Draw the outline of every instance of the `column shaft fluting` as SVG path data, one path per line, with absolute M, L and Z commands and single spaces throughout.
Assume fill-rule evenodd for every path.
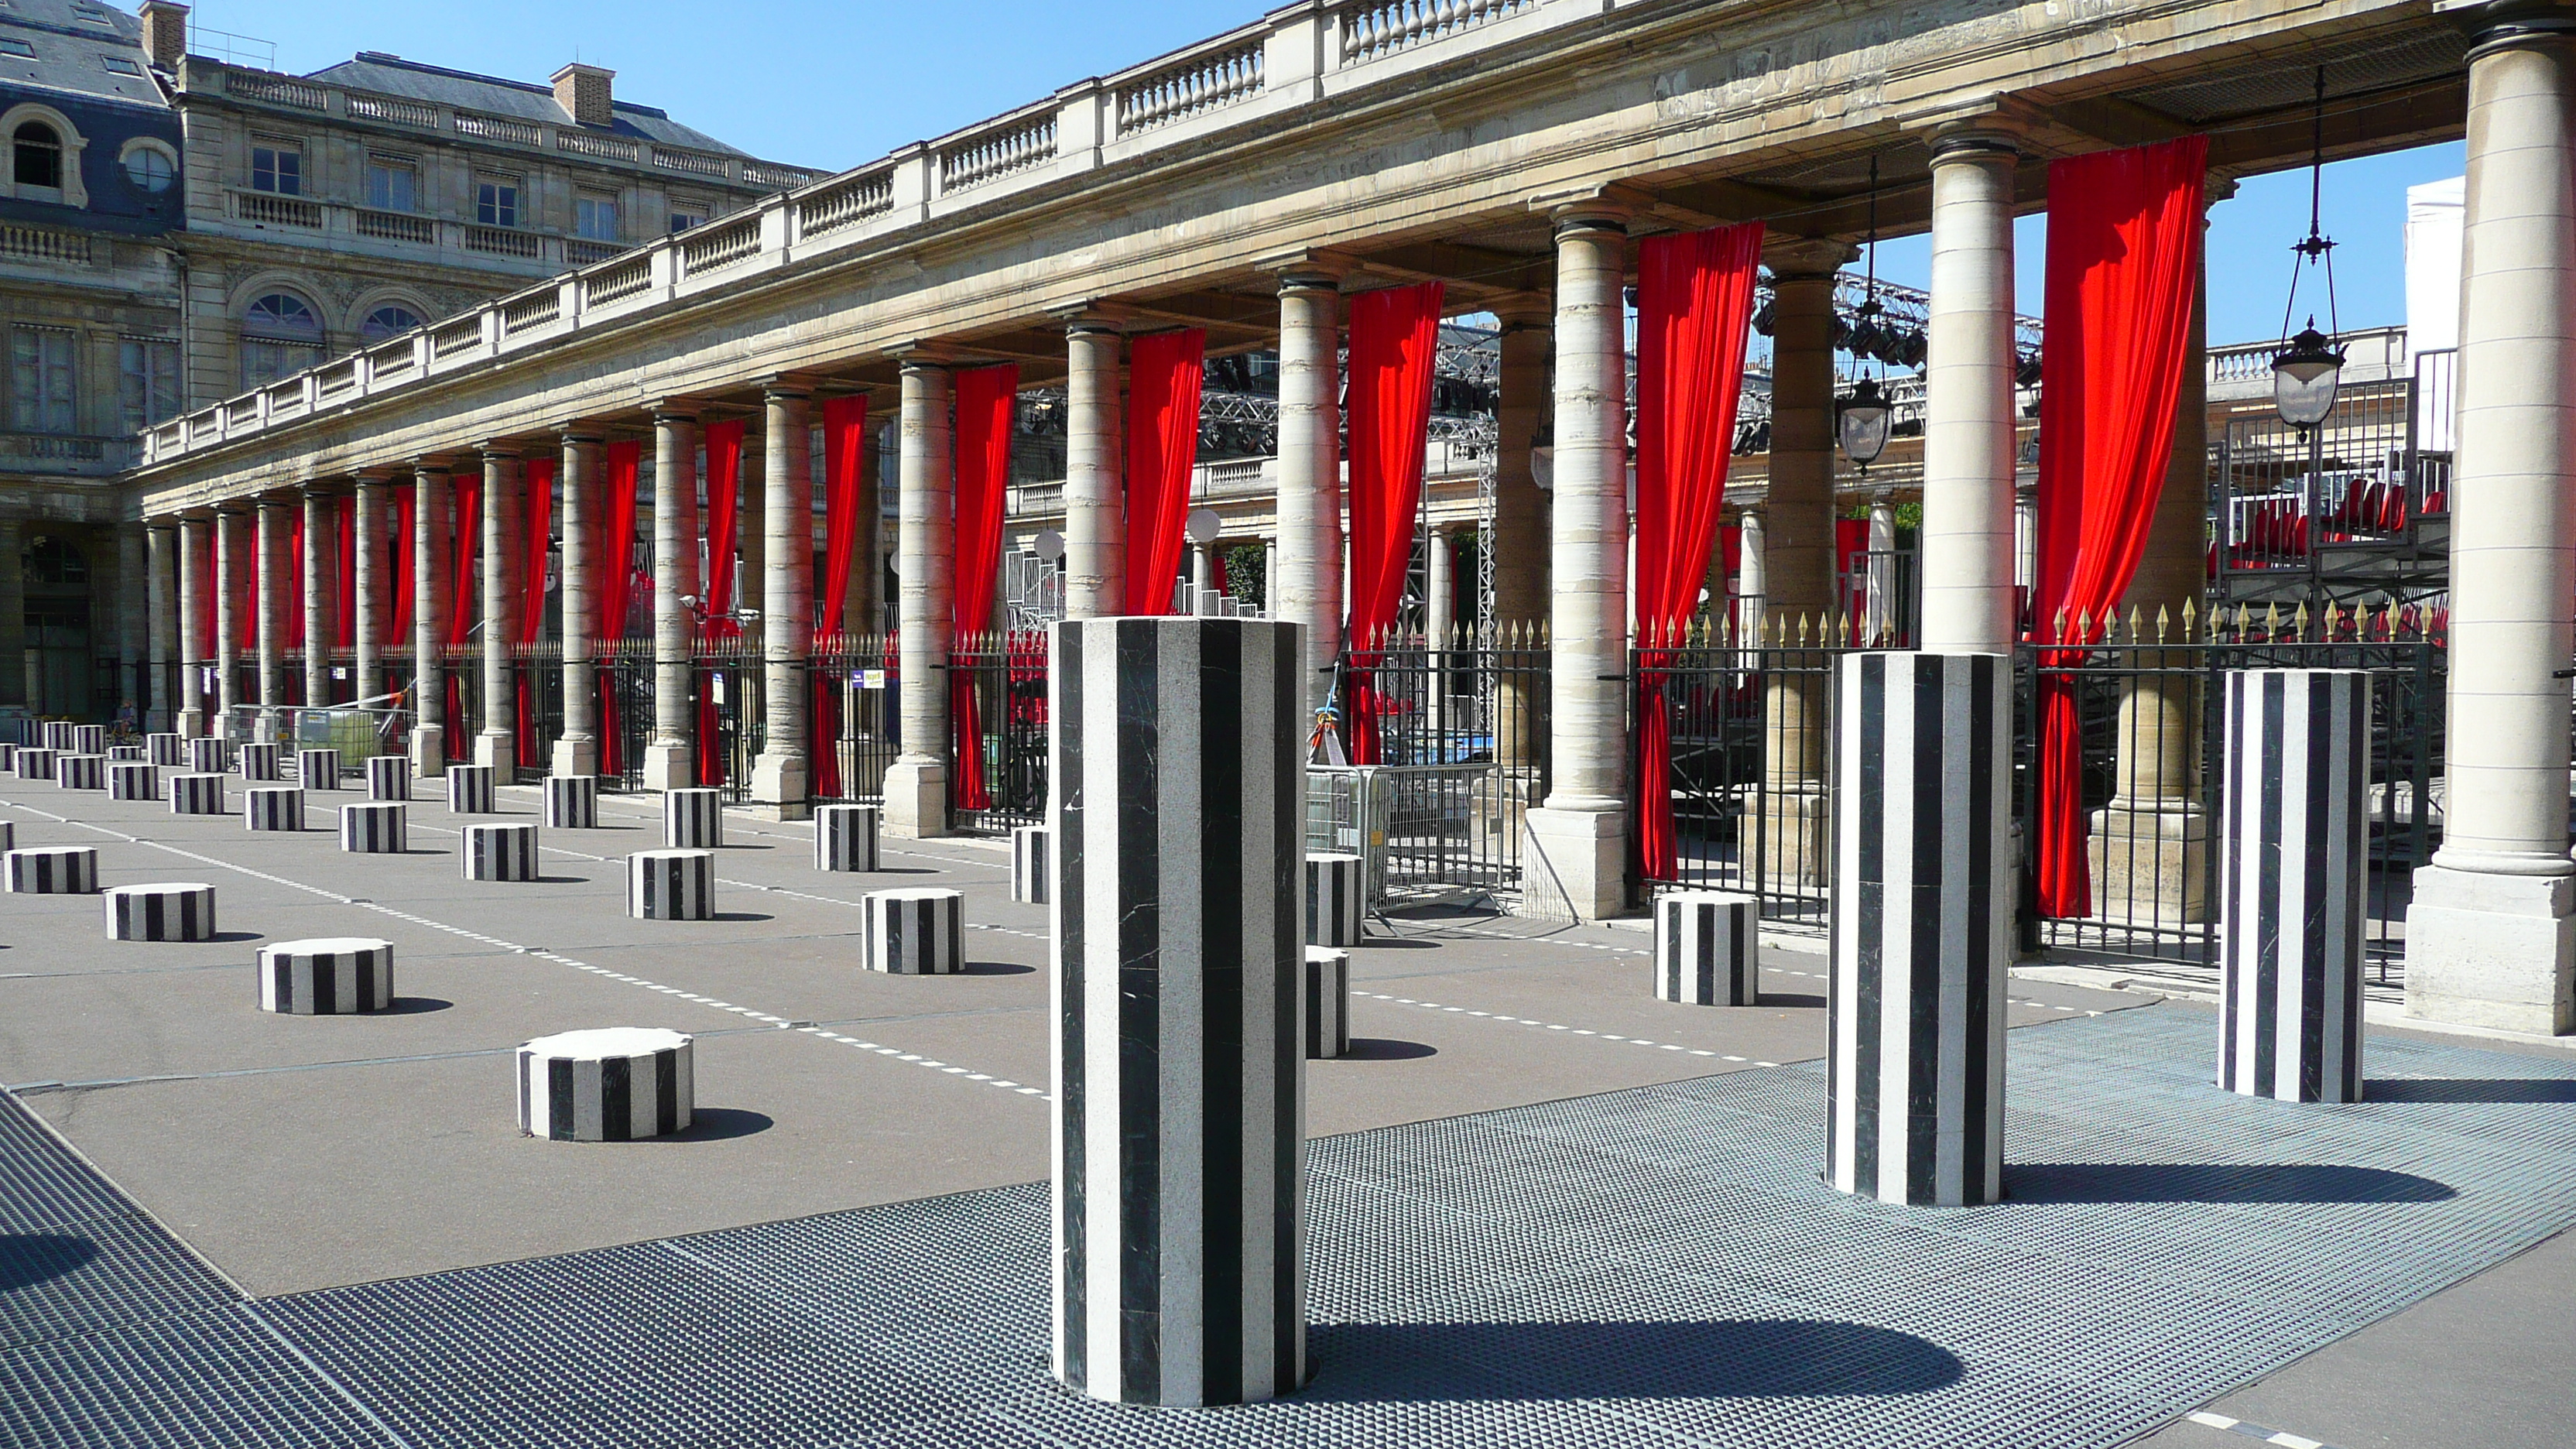
M 1109 324 L 1085 321 L 1068 328 L 1066 511 L 1064 578 L 1065 618 L 1076 620 L 1124 613 L 1124 504 L 1120 409 L 1123 336 Z
M 495 767 L 495 781 L 507 781 L 522 762 L 517 759 L 514 722 L 515 699 L 510 652 L 519 632 L 521 567 L 544 568 L 544 559 L 526 560 L 522 521 L 522 464 L 516 453 L 488 452 L 484 456 L 480 574 L 483 607 L 480 625 L 483 673 L 481 732 L 477 741 L 477 763 Z
M 206 595 L 200 561 L 211 557 L 213 524 L 210 518 L 190 514 L 178 520 L 177 590 L 179 613 L 177 655 L 182 664 L 178 675 L 177 732 L 192 738 L 205 734 L 207 713 L 203 671 L 210 662 L 202 650 L 207 618 L 216 603 Z
M 149 525 L 146 531 L 147 678 L 143 703 L 147 731 L 164 733 L 172 729 L 177 703 L 171 692 L 176 661 L 178 592 L 174 572 L 181 558 L 175 521 L 166 518 Z
M 294 561 L 301 572 L 304 612 L 304 701 L 307 707 L 319 708 L 334 702 L 330 660 L 335 634 L 334 610 L 336 543 L 332 513 L 333 497 L 318 485 L 306 485 L 302 499 L 304 522 L 302 556 Z
M 2015 633 L 2014 502 L 2016 455 L 2013 225 L 2016 152 L 2003 137 L 1968 134 L 1936 141 L 1933 161 L 1932 238 L 1922 524 L 1918 551 L 1921 587 L 1920 647 L 1933 651 L 2011 653 Z
M 886 826 L 891 835 L 916 837 L 945 834 L 949 727 L 947 665 L 953 622 L 953 469 L 952 374 L 946 366 L 916 361 L 903 365 L 901 401 L 901 462 L 898 503 L 900 754 L 885 783 Z
M 663 411 L 655 417 L 654 560 L 655 716 L 646 762 L 646 788 L 666 790 L 696 785 L 692 756 L 695 618 L 685 599 L 698 595 L 698 420 L 692 412 Z
M 1337 278 L 1319 271 L 1284 274 L 1280 283 L 1280 361 L 1277 436 L 1277 511 L 1279 539 L 1275 597 L 1269 601 L 1270 617 L 1304 626 L 1303 695 L 1310 706 L 1321 705 L 1330 693 L 1341 644 L 1345 572 L 1339 450 L 1339 345 L 1341 302 Z
M 551 773 L 558 776 L 596 775 L 598 758 L 595 652 L 598 627 L 596 613 L 599 524 L 596 507 L 599 495 L 601 444 L 597 436 L 568 433 L 564 436 L 558 475 L 561 482 L 561 573 L 559 585 L 563 687 L 562 733 L 553 750 Z
M 472 549 L 474 540 L 452 537 L 451 488 L 447 469 L 422 465 L 414 471 L 413 536 L 402 543 L 410 550 L 414 583 L 412 699 L 414 714 L 412 759 L 414 774 L 425 778 L 444 774 L 447 759 L 470 757 L 467 740 L 446 738 L 445 715 L 446 674 L 443 650 L 451 626 L 449 609 L 463 604 L 449 597 L 453 549 Z
M 761 579 L 764 676 L 764 745 L 754 764 L 754 800 L 777 807 L 783 817 L 801 818 L 808 806 L 808 668 L 811 651 L 814 517 L 807 393 L 776 386 L 765 391 L 764 508 L 765 547 Z
M 382 661 L 388 617 L 385 585 L 386 507 L 390 487 L 383 476 L 362 476 L 355 483 L 353 532 L 354 556 L 352 587 L 355 611 L 352 633 L 354 651 L 350 699 L 362 703 L 384 693 Z

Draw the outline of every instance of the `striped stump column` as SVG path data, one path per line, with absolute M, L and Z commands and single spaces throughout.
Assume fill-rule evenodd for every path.
M 410 758 L 403 755 L 378 755 L 366 759 L 366 773 L 370 801 L 407 801 L 411 799 L 412 771 Z
M 106 786 L 106 761 L 102 755 L 77 754 L 58 756 L 56 763 L 56 782 L 60 788 L 96 791 L 103 791 Z
M 227 741 L 220 737 L 203 736 L 190 738 L 185 741 L 187 753 L 187 767 L 194 773 L 224 773 L 229 771 L 231 764 Z
M 106 731 L 104 725 L 77 725 L 70 726 L 68 750 L 72 753 L 85 755 L 104 756 L 106 748 Z
M 218 773 L 183 773 L 171 776 L 169 782 L 169 796 L 172 814 L 219 815 L 228 813 L 225 798 L 226 776 Z
M 1045 904 L 1049 901 L 1048 885 L 1052 872 L 1049 829 L 1043 826 L 1022 826 L 1014 829 L 1012 835 L 1012 877 L 1011 898 L 1014 902 Z
M 956 974 L 963 971 L 963 893 L 945 888 L 909 888 L 869 893 L 862 898 L 864 959 L 868 970 L 888 974 Z
M 178 733 L 151 733 L 146 736 L 146 756 L 151 763 L 167 767 L 179 767 L 187 764 L 186 739 Z
M 598 776 L 549 776 L 543 782 L 543 823 L 550 828 L 573 829 L 596 829 L 598 813 Z
M 159 799 L 159 766 L 146 762 L 112 761 L 106 766 L 109 797 L 113 800 L 133 800 L 150 801 Z
M 213 885 L 205 883 L 163 883 L 112 887 L 103 892 L 106 938 L 114 941 L 193 942 L 211 940 L 216 930 L 216 899 Z
M 0 853 L 4 853 L 15 849 L 14 836 L 14 823 L 0 819 Z
M 837 872 L 872 872 L 878 869 L 880 813 L 878 807 L 863 805 L 824 805 L 814 810 L 816 837 L 816 869 Z
M 638 852 L 629 857 L 629 916 L 637 919 L 697 921 L 713 918 L 715 854 L 710 850 L 668 849 Z
M 123 762 L 146 762 L 146 749 L 140 745 L 111 745 L 105 753 L 105 758 L 112 764 Z
M 528 1041 L 517 1050 L 517 1101 L 522 1135 L 560 1140 L 592 1142 L 642 1140 L 687 1130 L 693 1118 L 694 1085 L 692 1037 L 675 1031 L 631 1027 L 574 1031 Z
M 533 823 L 488 823 L 463 826 L 458 854 L 462 876 L 467 880 L 525 882 L 538 879 L 539 827 Z M 450 766 L 451 779 L 456 767 Z
M 664 791 L 663 814 L 665 846 L 672 849 L 716 849 L 723 845 L 721 791 L 711 788 L 685 788 Z
M 445 770 L 448 809 L 455 814 L 496 814 L 496 792 L 493 766 L 449 763 Z
M 349 853 L 405 853 L 407 849 L 407 804 L 400 802 L 371 802 L 343 806 L 340 811 L 340 844 L 343 851 Z
M 59 753 L 71 751 L 71 723 L 66 721 L 42 721 L 42 747 Z
M 1297 1388 L 1306 1375 L 1304 1218 L 1303 771 L 1298 746 L 1306 713 L 1300 627 L 1280 621 L 1175 617 L 1074 620 L 1053 626 L 1050 686 L 1054 943 L 1053 1371 L 1073 1390 L 1110 1401 L 1182 1407 L 1260 1401 Z
M 1995 1202 L 2002 1193 L 2005 986 L 2012 927 L 2012 873 L 2009 867 L 2010 666 L 2001 654 L 1872 652 L 1847 656 L 1839 664 L 1832 748 L 1836 872 L 1831 886 L 1827 1178 L 1839 1190 L 1892 1203 L 1951 1206 Z
M 16 767 L 16 757 L 23 747 L 15 743 L 0 743 L 0 768 L 14 772 Z
M 1305 1056 L 1309 1059 L 1335 1059 L 1348 1055 L 1350 1044 L 1348 1013 L 1349 991 L 1349 954 L 1345 951 L 1308 946 L 1305 953 Z
M 341 781 L 341 755 L 337 748 L 310 748 L 297 751 L 299 781 L 306 789 L 339 790 Z
M 11 849 L 4 856 L 9 893 L 59 894 L 84 894 L 98 891 L 98 864 L 95 846 L 48 846 Z
M 2357 670 L 2269 669 L 2230 671 L 2225 684 L 2224 829 L 2220 935 L 2222 962 L 2220 1085 L 2232 1092 L 2287 1101 L 2349 1103 L 2363 1097 L 2362 975 L 2370 709 L 2369 675 Z
M 1362 858 L 1353 854 L 1316 853 L 1305 856 L 1304 872 L 1306 892 L 1305 916 L 1306 944 L 1342 948 L 1356 944 L 1362 939 L 1364 911 Z
M 272 743 L 246 742 L 237 747 L 235 761 L 238 774 L 245 781 L 275 782 L 282 780 L 279 746 Z
M 1758 899 L 1749 896 L 1715 892 L 1677 892 L 1657 897 L 1654 907 L 1654 968 L 1656 997 L 1671 1003 L 1706 1006 L 1752 1006 L 1758 1002 Z
M 256 954 L 260 1008 L 271 1013 L 306 1015 L 349 1014 L 389 1010 L 394 1001 L 393 948 L 390 942 L 367 938 L 319 938 L 279 943 L 263 947 Z
M 21 747 L 15 751 L 13 764 L 20 779 L 53 780 L 59 752 L 48 747 Z
M 244 813 L 247 830 L 255 831 L 300 832 L 303 828 L 303 788 L 299 786 L 253 786 L 244 790 Z

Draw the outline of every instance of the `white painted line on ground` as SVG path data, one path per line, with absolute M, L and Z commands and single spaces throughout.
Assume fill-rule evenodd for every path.
M 1622 1035 L 1432 1002 L 1354 989 L 1351 996 L 1411 1006 L 1417 1008 L 1481 1018 L 1493 1022 L 1592 1037 L 1602 1040 L 1652 1049 L 1681 1052 L 1696 1056 L 1763 1067 L 1777 1067 L 1779 1063 Z
M 2186 1416 L 2190 1422 L 2230 1432 L 2287 1449 L 2334 1449 L 2331 1445 L 2313 1439 L 2207 1411 L 2196 1411 Z
M 2071 1015 L 2078 1014 L 2096 1017 L 2106 1014 L 2100 1010 L 2077 1008 L 2030 999 L 2007 997 L 2008 1003 L 2038 1009 L 2058 1012 Z M 1813 972 L 1766 966 L 1765 970 L 1776 974 L 1802 977 L 1823 981 L 1830 979 L 1827 973 Z

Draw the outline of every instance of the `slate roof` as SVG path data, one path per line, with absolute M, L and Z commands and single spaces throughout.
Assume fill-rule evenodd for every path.
M 151 75 L 140 41 L 140 19 L 106 5 L 77 0 L 9 0 L 0 11 L 0 39 L 22 41 L 34 51 L 34 58 L 0 53 L 0 85 L 49 89 L 114 102 L 167 110 L 170 102 Z M 131 62 L 135 75 L 110 72 L 102 61 L 111 57 Z
M 537 122 L 567 124 L 550 87 L 426 65 L 381 52 L 360 52 L 354 59 L 311 73 L 309 79 L 411 99 L 487 112 Z M 743 156 L 750 154 L 669 119 L 662 109 L 620 101 L 613 104 L 614 133 L 706 151 Z M 17 0 L 22 4 L 36 4 L 40 0 Z

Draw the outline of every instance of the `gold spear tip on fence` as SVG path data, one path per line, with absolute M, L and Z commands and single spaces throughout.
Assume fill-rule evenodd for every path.
M 2167 606 L 2160 604 L 2155 620 L 2156 642 L 2161 645 L 2168 642 L 2171 625 L 2170 613 Z
M 2303 641 L 2309 638 L 2311 620 L 2309 606 L 2303 601 L 2298 605 L 2294 618 L 2295 637 Z

